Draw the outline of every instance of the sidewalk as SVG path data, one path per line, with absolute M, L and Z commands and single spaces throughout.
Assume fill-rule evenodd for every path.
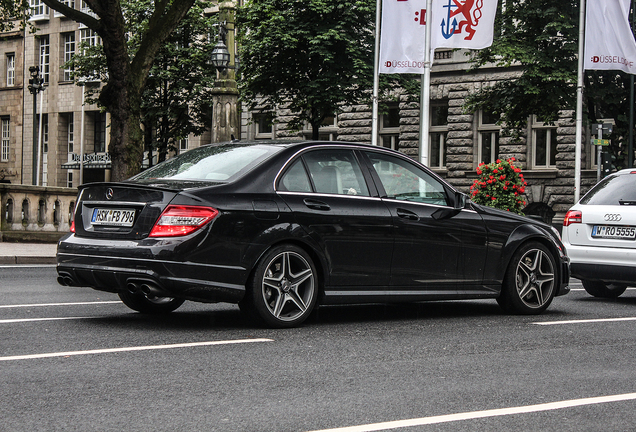
M 0 265 L 31 264 L 56 264 L 56 255 L 57 243 L 28 243 L 6 242 L 0 242 Z

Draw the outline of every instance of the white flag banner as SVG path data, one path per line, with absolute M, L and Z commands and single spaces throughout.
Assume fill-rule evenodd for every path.
M 628 73 L 636 74 L 636 43 L 629 24 L 629 12 L 631 0 L 588 0 L 587 5 L 585 22 L 584 55 L 584 68 L 588 70 L 621 70 Z
M 432 8 L 432 35 L 431 48 L 456 48 L 483 49 L 493 44 L 494 23 L 497 7 L 497 0 L 434 0 Z
M 426 0 L 382 0 L 382 12 L 379 63 L 379 73 L 391 74 L 396 73 L 413 73 L 422 74 L 424 70 L 425 48 L 426 12 Z

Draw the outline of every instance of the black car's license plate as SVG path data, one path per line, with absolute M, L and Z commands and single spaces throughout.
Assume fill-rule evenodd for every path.
M 592 237 L 597 238 L 619 239 L 632 240 L 636 239 L 636 227 L 624 226 L 598 225 L 594 225 L 592 231 Z
M 91 220 L 92 225 L 120 226 L 125 227 L 130 227 L 133 225 L 135 216 L 135 210 L 129 209 L 120 209 L 112 208 L 106 209 L 94 208 Z

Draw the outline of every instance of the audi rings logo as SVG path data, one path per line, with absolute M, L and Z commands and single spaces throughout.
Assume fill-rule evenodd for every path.
M 113 198 L 114 192 L 112 188 L 108 188 L 106 192 L 106 197 L 109 201 L 110 200 Z
M 605 214 L 604 216 L 604 220 L 607 221 L 612 221 L 616 222 L 621 220 L 622 218 L 620 214 Z

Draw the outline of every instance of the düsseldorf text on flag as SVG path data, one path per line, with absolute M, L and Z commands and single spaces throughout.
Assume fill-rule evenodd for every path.
M 424 70 L 426 31 L 426 0 L 382 0 L 382 12 L 379 63 L 379 73 L 389 74 L 394 73 L 413 73 L 422 74 Z
M 454 48 L 483 49 L 493 44 L 494 22 L 497 9 L 497 0 L 433 0 L 431 24 L 432 36 L 431 44 L 433 48 Z
M 584 51 L 584 68 L 588 70 L 621 70 L 628 73 L 636 74 L 636 42 L 630 28 L 629 19 L 629 12 L 631 0 L 587 0 L 585 24 Z

